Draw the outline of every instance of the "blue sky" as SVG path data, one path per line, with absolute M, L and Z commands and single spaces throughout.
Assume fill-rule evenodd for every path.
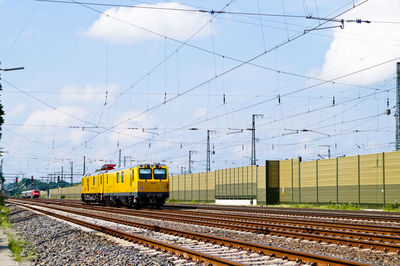
M 95 2 L 140 6 L 135 8 L 53 3 L 23 0 L 18 1 L 4 0 L 0 2 L 1 24 L 0 60 L 2 68 L 24 66 L 26 70 L 1 73 L 3 89 L 1 98 L 6 113 L 2 139 L 4 171 L 9 176 L 45 176 L 69 168 L 72 160 L 76 174 L 82 173 L 83 155 L 87 158 L 87 172 L 99 168 L 104 162 L 117 162 L 119 148 L 129 163 L 163 161 L 169 165 L 172 173 L 180 173 L 182 168 L 188 169 L 188 151 L 195 151 L 193 167 L 194 172 L 204 171 L 206 166 L 206 131 L 212 129 L 211 142 L 213 151 L 211 170 L 248 165 L 251 146 L 251 114 L 264 114 L 256 121 L 257 155 L 258 162 L 302 156 L 304 161 L 326 157 L 329 144 L 332 156 L 345 156 L 394 150 L 395 122 L 394 116 L 395 96 L 395 66 L 400 56 L 400 23 L 400 14 L 400 1 L 380 0 L 358 1 L 273 0 L 232 1 L 224 10 L 231 13 L 219 14 L 165 9 L 221 10 L 229 1 L 99 1 Z M 318 26 L 326 20 L 309 20 L 306 16 L 332 18 L 343 12 L 338 18 L 372 20 L 369 24 L 345 23 L 342 30 L 338 21 Z M 266 16 L 266 14 L 296 15 L 301 17 Z M 391 116 L 385 115 L 388 99 Z M 306 31 L 317 26 L 324 29 Z

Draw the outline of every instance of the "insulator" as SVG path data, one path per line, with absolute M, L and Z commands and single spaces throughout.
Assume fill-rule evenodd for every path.
M 387 106 L 389 109 L 389 98 L 387 98 Z
M 333 96 L 333 107 L 335 104 L 335 96 Z
M 391 114 L 391 110 L 390 109 L 386 109 L 386 115 L 390 115 Z

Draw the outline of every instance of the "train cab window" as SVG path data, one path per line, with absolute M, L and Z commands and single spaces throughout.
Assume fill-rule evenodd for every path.
M 139 171 L 139 179 L 145 180 L 152 179 L 152 169 L 150 168 L 140 168 Z
M 93 177 L 93 186 L 95 186 L 95 177 Z
M 153 171 L 154 175 L 154 179 L 164 180 L 167 179 L 166 169 L 164 168 L 155 168 Z
M 124 172 L 121 172 L 121 183 L 125 182 L 124 181 Z
M 131 186 L 133 186 L 134 176 L 134 170 L 132 170 L 131 175 Z
M 119 173 L 117 173 L 117 183 L 119 183 Z

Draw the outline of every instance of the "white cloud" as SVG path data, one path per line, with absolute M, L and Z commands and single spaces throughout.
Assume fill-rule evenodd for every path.
M 74 103 L 78 102 L 83 103 L 96 103 L 105 101 L 105 94 L 108 90 L 108 99 L 111 92 L 116 90 L 116 85 L 110 85 L 107 89 L 106 86 L 100 85 L 96 86 L 92 85 L 88 85 L 83 88 L 71 85 L 66 85 L 61 90 L 61 100 L 65 103 Z
M 120 142 L 121 146 L 125 142 L 130 144 L 142 141 L 144 138 L 148 138 L 151 136 L 146 132 L 147 130 L 142 131 L 143 127 L 145 129 L 154 128 L 154 119 L 147 114 L 139 115 L 139 112 L 127 112 L 120 115 L 118 119 L 115 124 L 117 125 L 121 124 L 120 126 L 114 129 L 110 136 L 110 140 L 114 143 Z M 133 128 L 139 128 L 137 129 L 131 129 Z M 124 122 L 128 120 L 128 122 Z
M 122 7 L 107 9 L 90 27 L 86 32 L 86 36 L 107 39 L 116 43 L 132 43 L 145 40 L 160 38 L 157 35 L 139 28 L 139 27 L 173 38 L 184 40 L 188 38 L 209 21 L 211 17 L 209 14 L 205 14 L 193 12 L 186 12 L 139 8 L 133 8 Z M 147 7 L 185 9 L 193 9 L 192 7 L 183 5 L 176 2 L 165 2 L 167 3 L 147 4 L 140 4 L 139 7 Z M 198 33 L 195 37 L 200 37 L 210 34 L 210 28 L 205 26 L 205 29 Z M 138 27 L 132 26 L 137 25 Z
M 15 106 L 14 107 L 14 108 L 10 110 L 10 111 L 6 113 L 7 116 L 12 118 L 17 117 L 20 113 L 24 112 L 27 108 L 28 107 L 24 104 L 19 104 Z
M 25 122 L 24 125 L 32 125 L 30 124 L 46 126 L 39 130 L 35 127 L 24 126 L 20 127 L 19 131 L 23 133 L 28 133 L 31 135 L 36 135 L 40 136 L 45 139 L 51 135 L 65 136 L 66 132 L 70 132 L 56 127 L 53 128 L 52 126 L 63 125 L 69 125 L 82 124 L 78 122 L 73 118 L 67 114 L 78 117 L 82 117 L 85 113 L 84 109 L 79 107 L 65 106 L 61 106 L 55 110 L 50 108 L 42 110 L 38 110 L 32 113 Z
M 325 55 L 325 61 L 321 71 L 320 78 L 327 79 L 338 77 L 400 56 L 400 34 L 400 24 L 394 24 L 373 23 L 367 24 L 345 23 L 345 29 L 336 29 L 334 32 L 334 38 L 329 49 Z M 400 2 L 391 0 L 374 0 L 364 4 L 347 13 L 343 18 L 348 19 L 355 19 L 359 18 L 364 20 L 379 21 L 400 21 Z M 395 70 L 395 60 L 394 62 L 354 75 L 345 80 L 362 85 L 371 84 L 391 76 Z M 344 79 L 339 80 L 344 82 Z

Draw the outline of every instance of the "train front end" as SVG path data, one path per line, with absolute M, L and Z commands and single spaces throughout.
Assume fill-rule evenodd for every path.
M 140 201 L 140 205 L 145 206 L 155 206 L 159 207 L 163 206 L 165 202 L 169 196 L 169 186 L 168 167 L 164 165 L 156 164 L 152 165 L 140 165 L 138 172 L 137 194 L 137 200 Z

